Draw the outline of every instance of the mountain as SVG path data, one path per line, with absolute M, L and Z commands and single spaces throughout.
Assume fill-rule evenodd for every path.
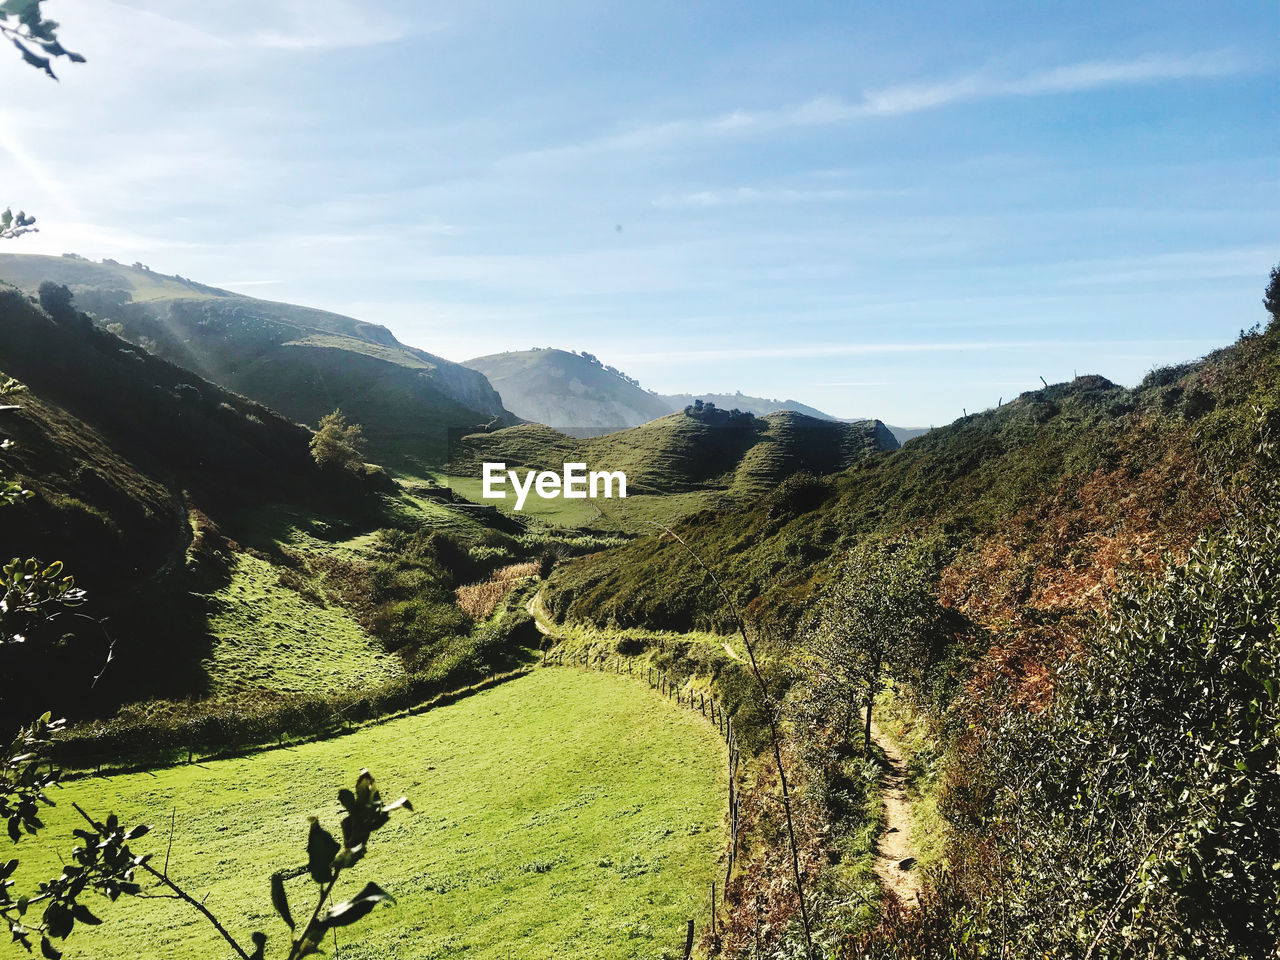
M 637 426 L 672 412 L 675 408 L 663 398 L 648 392 L 594 358 L 556 349 L 535 349 L 494 354 L 465 361 L 464 365 L 483 374 L 501 395 L 503 405 L 525 420 L 543 424 L 570 436 L 589 437 Z
M 739 392 L 731 394 L 712 393 L 659 395 L 645 390 L 622 372 L 601 363 L 596 357 L 549 348 L 494 354 L 465 361 L 464 365 L 484 374 L 501 395 L 504 406 L 523 419 L 548 426 L 561 433 L 580 438 L 596 436 L 635 427 L 699 402 L 724 410 L 737 410 L 763 417 L 788 410 L 816 420 L 856 423 L 867 421 L 841 419 L 800 402 L 748 396 Z M 921 429 L 886 426 L 900 444 L 927 431 Z
M 930 428 L 912 428 L 902 427 L 886 424 L 887 428 L 895 437 L 901 446 L 911 440 L 928 433 Z
M 479 476 L 482 462 L 505 462 L 508 468 L 561 469 L 564 462 L 586 462 L 592 470 L 621 470 L 627 474 L 629 493 L 662 495 L 702 489 L 719 489 L 754 495 L 770 489 L 796 472 L 822 474 L 844 469 L 874 453 L 897 448 L 896 440 L 878 420 L 846 424 L 786 411 L 762 417 L 710 407 L 697 410 L 680 411 L 629 429 L 593 438 L 573 438 L 541 425 L 523 425 L 462 438 L 450 461 L 451 474 Z
M 178 277 L 158 274 L 141 264 L 127 266 L 108 260 L 98 264 L 72 255 L 56 256 L 0 255 L 0 278 L 33 293 L 45 279 L 69 287 L 78 307 L 126 339 L 213 382 L 269 406 L 294 421 L 314 426 L 322 416 L 340 407 L 349 419 L 363 426 L 372 459 L 391 464 L 434 461 L 444 449 L 449 430 L 517 422 L 481 373 L 399 342 L 386 328 L 334 313 L 289 304 L 254 299 Z

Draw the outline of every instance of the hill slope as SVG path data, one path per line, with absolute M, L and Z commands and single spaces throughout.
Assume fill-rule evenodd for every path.
M 203 608 L 193 598 L 195 569 L 188 570 L 188 549 L 209 530 L 209 520 L 264 503 L 293 503 L 341 517 L 376 508 L 373 487 L 382 480 L 318 468 L 309 452 L 310 433 L 261 405 L 229 392 L 94 326 L 88 317 L 67 309 L 48 315 L 11 287 L 0 291 L 0 374 L 16 378 L 29 387 L 0 421 L 0 434 L 15 443 L 0 454 L 0 475 L 18 479 L 36 495 L 22 505 L 6 508 L 0 530 L 0 557 L 61 558 L 91 599 L 83 612 L 109 620 L 120 665 L 94 695 L 106 699 L 135 690 L 157 689 L 189 693 L 200 688 L 201 660 L 207 653 Z M 39 680 L 77 689 L 102 666 L 101 628 L 88 620 L 62 623 L 57 629 L 88 635 L 54 644 L 35 642 L 6 649 L 2 673 L 25 678 L 20 689 L 7 689 L 4 710 L 20 710 L 49 692 Z M 203 536 L 208 548 L 199 578 L 224 577 L 227 558 L 212 536 Z
M 466 361 L 465 365 L 484 374 L 501 395 L 504 405 L 522 419 L 549 426 L 561 433 L 580 438 L 598 436 L 641 425 L 699 402 L 725 410 L 737 410 L 761 417 L 789 411 L 817 420 L 851 423 L 867 422 L 839 418 L 798 401 L 747 396 L 740 392 L 660 395 L 647 391 L 620 372 L 602 364 L 594 358 L 556 349 L 536 349 L 527 351 L 499 353 Z M 887 426 L 900 444 L 927 431 L 922 429 Z
M 799 510 L 782 509 L 770 499 L 747 507 L 692 515 L 678 529 L 753 614 L 795 624 L 832 569 L 831 560 L 861 542 L 922 535 L 940 538 L 952 558 L 942 577 L 948 601 L 985 629 L 1007 633 L 1015 628 L 1023 643 L 1055 643 L 1068 619 L 1098 603 L 1120 567 L 1156 565 L 1162 550 L 1183 548 L 1209 521 L 1215 506 L 1201 472 L 1228 440 L 1247 445 L 1254 403 L 1270 409 L 1280 404 L 1280 328 L 1251 336 L 1194 364 L 1154 371 L 1137 389 L 1124 389 L 1096 376 L 1024 394 L 1011 403 L 940 427 L 889 454 L 856 463 L 833 481 L 824 498 Z M 704 573 L 677 543 L 651 536 L 616 550 L 578 561 L 555 574 L 547 600 L 560 617 L 656 628 L 715 627 L 721 602 Z
M 644 390 L 600 364 L 580 355 L 556 349 L 545 349 L 494 354 L 465 361 L 464 365 L 483 374 L 501 395 L 503 404 L 522 418 L 549 426 L 562 433 L 579 437 L 594 436 L 639 425 L 672 412 L 673 408 L 665 399 Z
M 561 470 L 563 462 L 586 462 L 592 470 L 621 470 L 627 474 L 629 492 L 663 495 L 702 489 L 724 489 L 747 495 L 763 492 L 796 472 L 828 473 L 848 467 L 872 453 L 896 448 L 896 440 L 878 420 L 850 424 L 816 419 L 788 411 L 761 418 L 711 407 L 698 411 L 674 413 L 630 429 L 588 439 L 574 439 L 540 425 L 524 425 L 463 438 L 450 460 L 450 473 L 479 476 L 482 462 L 504 461 L 510 469 L 515 467 Z
M 338 406 L 354 421 L 363 425 L 373 459 L 394 464 L 403 458 L 431 461 L 444 449 L 448 430 L 514 422 L 483 374 L 401 343 L 386 328 L 325 311 L 246 297 L 181 278 L 158 274 L 140 265 L 127 267 L 107 260 L 100 264 L 69 256 L 0 255 L 0 278 L 32 293 L 44 279 L 69 286 L 79 307 L 127 339 L 222 386 L 264 403 L 292 420 L 312 425 Z

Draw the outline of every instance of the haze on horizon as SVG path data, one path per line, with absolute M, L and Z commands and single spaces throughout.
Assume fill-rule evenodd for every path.
M 1032 11 L 1024 4 L 631 4 L 286 0 L 209 4 L 188 0 L 51 0 L 64 43 L 90 62 L 62 68 L 56 85 L 12 57 L 0 59 L 0 200 L 38 215 L 41 232 L 4 244 L 3 251 L 111 257 L 262 297 L 322 307 L 388 325 L 402 341 L 456 360 L 538 345 L 590 351 L 661 393 L 730 392 L 793 398 L 841 416 L 872 416 L 903 425 L 941 423 L 1038 385 L 1093 371 L 1131 385 L 1153 366 L 1195 358 L 1263 318 L 1260 293 L 1280 251 L 1277 235 L 1275 3 L 1061 3 Z

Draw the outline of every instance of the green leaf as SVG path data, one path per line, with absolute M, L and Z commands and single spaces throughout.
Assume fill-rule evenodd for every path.
M 295 922 L 291 913 L 284 884 L 283 876 L 277 872 L 271 876 L 271 898 L 273 906 L 284 921 L 291 929 L 295 927 Z
M 308 870 L 313 880 L 318 884 L 328 883 L 333 877 L 332 865 L 335 857 L 340 849 L 339 845 L 329 832 L 322 827 L 317 819 L 313 816 L 307 845 L 308 863 Z
M 330 908 L 320 922 L 325 929 L 349 925 L 366 916 L 377 904 L 385 902 L 389 905 L 395 902 L 393 897 L 375 883 L 370 882 L 353 898 Z

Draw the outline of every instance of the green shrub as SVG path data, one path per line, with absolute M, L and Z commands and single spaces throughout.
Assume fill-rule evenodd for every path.
M 1130 585 L 1092 647 L 1066 664 L 1052 707 L 1039 714 L 1010 709 L 997 730 L 987 760 L 992 803 L 979 828 L 996 851 L 1002 896 L 988 918 L 1010 936 L 1014 957 L 1078 956 L 1092 948 L 1094 957 L 1148 956 L 1213 958 L 1272 957 L 1280 936 L 1280 545 L 1280 488 L 1273 482 L 1262 506 L 1244 512 L 1221 534 L 1205 539 L 1159 583 Z

